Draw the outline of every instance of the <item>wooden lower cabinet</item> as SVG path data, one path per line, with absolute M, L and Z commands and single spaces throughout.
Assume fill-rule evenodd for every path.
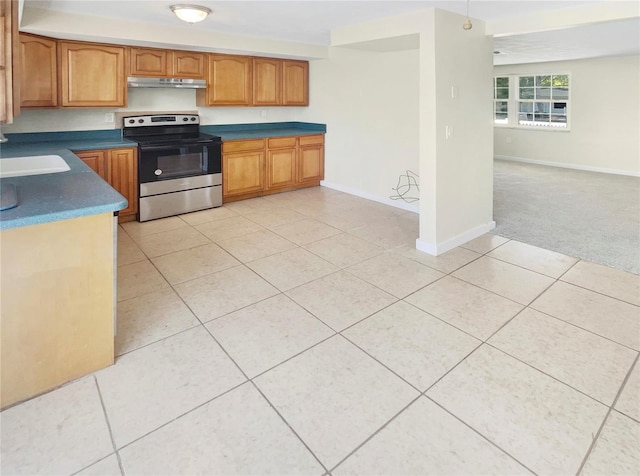
M 74 153 L 87 165 L 102 178 L 106 181 L 108 180 L 107 173 L 107 150 L 89 150 L 87 151 L 79 151 Z
M 230 201 L 259 196 L 264 188 L 265 144 L 265 139 L 253 139 L 251 140 L 223 141 L 223 156 L 222 160 L 223 180 L 223 201 Z
M 265 139 L 223 141 L 223 202 L 230 202 L 304 187 L 317 186 L 324 177 L 324 134 L 305 136 L 278 137 Z
M 118 149 L 76 151 L 74 153 L 116 190 L 128 200 L 128 207 L 119 212 L 119 222 L 131 221 L 135 219 L 138 208 L 137 148 L 120 148 Z
M 297 180 L 299 184 L 308 186 L 319 185 L 319 182 L 324 179 L 324 135 L 313 135 L 309 136 L 300 136 L 298 171 Z
M 296 183 L 297 159 L 297 137 L 283 137 L 281 138 L 272 138 L 268 139 L 267 148 L 266 173 L 267 181 L 265 188 L 270 191 L 278 190 L 286 188 L 294 187 Z

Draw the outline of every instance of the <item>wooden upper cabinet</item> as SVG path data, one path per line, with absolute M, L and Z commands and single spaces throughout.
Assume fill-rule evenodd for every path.
M 179 78 L 206 79 L 206 54 L 186 51 L 176 51 L 171 52 L 173 72 L 173 76 Z
M 20 65 L 20 54 L 18 30 L 18 0 L 1 0 L 0 6 L 0 122 L 12 123 L 14 118 L 20 114 L 20 80 L 18 76 L 21 70 Z
M 278 59 L 262 58 L 253 58 L 253 105 L 260 106 L 267 106 L 282 105 L 282 75 L 283 61 Z
M 184 51 L 149 48 L 134 48 L 132 47 L 130 51 L 130 60 L 129 75 L 136 77 L 167 77 L 201 79 L 206 79 L 206 55 L 203 53 Z
M 136 77 L 167 77 L 169 74 L 169 66 L 168 57 L 170 52 L 166 50 L 146 48 L 131 48 L 130 53 L 130 62 L 129 75 Z
M 126 47 L 110 46 L 88 43 L 60 41 L 58 45 L 60 75 L 60 100 L 61 106 L 76 107 L 126 107 L 126 79 L 125 75 L 126 53 Z
M 20 33 L 20 40 L 21 72 L 20 78 L 21 102 L 21 108 L 46 108 L 58 106 L 57 76 L 57 40 Z
M 197 90 L 197 106 L 250 106 L 252 102 L 252 57 L 216 54 L 209 54 L 207 88 L 203 90 Z
M 308 106 L 309 102 L 309 93 L 308 89 L 309 85 L 308 72 L 309 63 L 305 61 L 283 60 L 283 105 L 294 106 Z

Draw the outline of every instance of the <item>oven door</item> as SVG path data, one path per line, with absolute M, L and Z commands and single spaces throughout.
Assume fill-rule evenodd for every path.
M 172 145 L 139 145 L 139 183 L 147 183 L 180 178 L 221 173 L 221 142 L 215 140 L 214 142 Z

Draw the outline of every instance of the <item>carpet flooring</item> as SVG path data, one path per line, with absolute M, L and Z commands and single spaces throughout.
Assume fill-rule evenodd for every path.
M 565 254 L 640 275 L 640 178 L 634 177 L 576 170 L 501 160 L 494 160 L 494 218 L 496 222 L 495 234 Z

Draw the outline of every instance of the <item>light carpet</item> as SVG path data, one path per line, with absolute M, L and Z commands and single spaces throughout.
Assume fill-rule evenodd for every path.
M 569 169 L 501 160 L 494 160 L 494 218 L 496 222 L 495 234 L 547 249 L 640 275 L 640 178 L 634 177 Z

